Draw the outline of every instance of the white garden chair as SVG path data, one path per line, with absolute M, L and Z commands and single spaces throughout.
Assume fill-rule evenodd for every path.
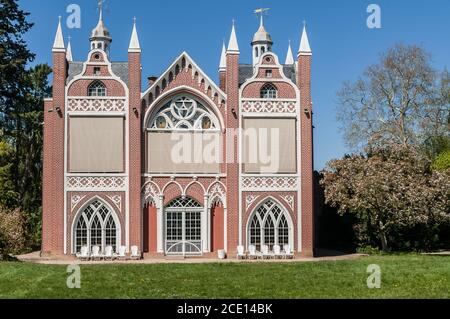
M 294 254 L 292 250 L 291 251 L 291 246 L 289 245 L 284 245 L 284 247 L 285 257 L 289 259 L 293 259 L 294 258 Z
M 237 249 L 237 258 L 238 260 L 243 259 L 247 259 L 247 253 L 246 255 L 244 246 L 238 246 Z
M 270 259 L 274 257 L 273 253 L 271 251 L 270 253 L 269 246 L 267 245 L 263 245 L 262 248 L 262 255 L 264 259 Z
M 274 245 L 273 247 L 274 257 L 278 259 L 280 258 L 284 258 L 285 256 L 286 255 L 281 252 L 281 247 L 278 245 Z
M 124 246 L 119 246 L 118 250 L 118 254 L 117 257 L 121 260 L 125 260 L 127 259 L 126 252 L 126 247 Z
M 252 259 L 257 259 L 262 258 L 262 254 L 256 250 L 256 246 L 252 245 L 250 245 L 249 248 L 249 258 Z
M 101 260 L 103 257 L 100 252 L 100 247 L 98 246 L 93 246 L 92 248 L 92 252 L 91 259 L 96 260 Z
M 77 252 L 76 257 L 82 261 L 86 261 L 89 260 L 90 256 L 89 254 L 89 250 L 87 246 L 82 246 L 81 249 L 80 253 L 78 253 Z
M 141 255 L 139 251 L 137 246 L 132 246 L 131 249 L 131 253 L 130 258 L 133 260 L 139 260 L 141 259 Z
M 114 258 L 113 251 L 113 247 L 111 246 L 107 246 L 105 249 L 105 254 L 104 256 L 105 260 L 110 260 L 111 262 Z

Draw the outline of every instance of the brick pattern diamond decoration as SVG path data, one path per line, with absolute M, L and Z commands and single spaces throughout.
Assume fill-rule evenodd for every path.
M 255 113 L 284 114 L 296 114 L 296 101 L 266 101 L 268 102 L 262 101 L 245 101 L 242 105 L 242 113 Z
M 103 98 L 89 99 L 68 99 L 68 111 L 71 112 L 126 112 L 126 100 L 117 98 L 115 99 L 107 98 L 101 99 Z
M 297 191 L 299 184 L 298 177 L 244 177 L 242 180 L 242 187 L 243 191 Z
M 66 183 L 68 190 L 85 191 L 93 190 L 110 191 L 125 190 L 126 186 L 126 177 L 68 177 Z

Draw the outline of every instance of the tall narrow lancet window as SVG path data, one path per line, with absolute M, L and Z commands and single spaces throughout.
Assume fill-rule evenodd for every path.
M 271 83 L 267 83 L 261 88 L 260 97 L 266 99 L 273 99 L 277 98 L 277 88 L 272 84 Z
M 88 96 L 91 97 L 101 97 L 106 96 L 106 89 L 105 85 L 101 82 L 99 81 L 95 81 L 89 86 L 88 91 Z

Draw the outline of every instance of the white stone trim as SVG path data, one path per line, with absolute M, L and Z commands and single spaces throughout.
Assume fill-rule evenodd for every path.
M 242 192 L 268 192 L 273 191 L 277 192 L 288 191 L 298 191 L 299 184 L 300 180 L 298 176 L 281 176 L 283 175 L 275 176 L 265 176 L 247 175 L 242 177 L 241 186 Z
M 92 80 L 116 80 L 121 84 L 125 92 L 125 96 L 119 98 L 125 100 L 125 112 L 103 112 L 102 116 L 125 116 L 125 176 L 128 176 L 129 170 L 129 123 L 128 119 L 129 115 L 129 90 L 127 85 L 124 81 L 114 74 L 112 70 L 112 65 L 106 52 L 96 49 L 89 51 L 87 59 L 83 64 L 82 72 L 74 77 L 65 87 L 65 108 L 64 120 L 65 124 L 64 133 L 64 177 L 65 181 L 64 186 L 64 254 L 67 254 L 67 243 L 68 239 L 67 228 L 67 217 L 68 213 L 67 200 L 67 193 L 70 191 L 103 191 L 107 192 L 114 191 L 125 191 L 125 234 L 127 251 L 129 248 L 129 180 L 125 177 L 126 182 L 125 187 L 120 188 L 102 187 L 96 187 L 90 188 L 82 187 L 73 189 L 68 187 L 68 179 L 73 177 L 68 171 L 68 126 L 69 116 L 79 115 L 68 111 L 68 103 L 69 99 L 89 98 L 90 97 L 76 97 L 68 96 L 69 89 L 73 83 L 81 79 Z M 96 65 L 107 66 L 110 76 L 84 76 L 88 65 Z M 104 62 L 89 62 L 93 54 L 102 54 Z M 109 174 L 119 178 L 123 177 L 123 174 Z M 108 177 L 102 174 L 93 174 L 91 177 L 98 175 L 97 177 Z M 85 113 L 84 116 L 90 116 L 90 114 Z M 108 98 L 118 98 L 116 97 L 105 97 Z
M 174 95 L 177 91 L 181 91 L 183 90 L 194 95 L 196 94 L 205 102 L 204 106 L 214 114 L 218 118 L 220 125 L 220 129 L 223 133 L 225 130 L 225 121 L 222 114 L 219 109 L 207 95 L 199 90 L 186 85 L 182 85 L 164 92 L 158 98 L 154 100 L 152 104 L 147 107 L 143 121 L 143 131 L 145 132 L 149 125 L 149 121 L 155 111 L 157 111 L 154 109 L 163 105 L 170 100 L 172 95 Z
M 71 212 L 73 212 L 74 208 L 88 195 L 82 195 L 84 196 L 78 195 L 72 195 L 71 198 Z
M 292 210 L 293 212 L 294 210 L 294 205 L 295 200 L 293 195 L 288 195 L 284 196 L 281 196 L 281 197 L 289 206 Z
M 291 214 L 290 213 L 286 206 L 281 203 L 280 201 L 275 198 L 271 196 L 267 196 L 259 202 L 257 206 L 248 214 L 248 218 L 246 224 L 246 242 L 247 246 L 249 246 L 250 240 L 250 227 L 251 221 L 254 215 L 260 207 L 270 200 L 274 202 L 283 210 L 289 226 L 290 231 L 289 236 L 289 242 L 292 248 L 293 249 L 294 249 L 293 245 L 295 236 L 294 235 L 295 229 Z M 262 224 L 261 227 L 265 227 Z
M 247 195 L 246 198 L 246 209 L 248 210 L 251 205 L 256 201 L 257 201 L 260 196 L 258 195 Z
M 85 192 L 90 191 L 113 192 L 122 192 L 127 190 L 128 184 L 128 178 L 124 177 L 108 176 L 110 177 L 98 176 L 67 176 L 65 186 L 66 192 Z
M 75 241 L 76 232 L 74 232 L 75 226 L 78 221 L 79 215 L 89 206 L 95 201 L 97 200 L 107 207 L 116 224 L 117 229 L 116 230 L 116 241 L 120 246 L 122 242 L 122 224 L 118 215 L 111 205 L 106 201 L 98 196 L 94 196 L 81 207 L 73 216 L 71 228 L 71 241 L 70 250 L 71 254 L 75 254 L 75 245 L 76 239 Z M 64 248 L 67 249 L 67 247 Z
M 147 96 L 151 93 L 155 96 L 155 90 L 158 85 L 162 90 L 162 82 L 165 78 L 167 83 L 169 83 L 168 79 L 170 71 L 175 75 L 175 69 L 177 65 L 180 67 L 180 72 L 184 72 L 181 66 L 181 62 L 184 57 L 186 61 L 185 71 L 189 70 L 188 69 L 188 65 L 191 64 L 192 68 L 192 79 L 197 71 L 199 75 L 199 85 L 203 79 L 205 82 L 205 89 L 206 91 L 209 85 L 211 88 L 211 95 L 210 99 L 212 99 L 216 93 L 219 95 L 219 99 L 218 103 L 219 105 L 221 100 L 226 100 L 226 95 L 206 74 L 195 62 L 189 55 L 186 51 L 180 54 L 180 55 L 162 74 L 154 84 L 150 87 L 142 94 L 142 98 L 148 100 Z
M 120 211 L 122 211 L 122 196 L 118 195 L 114 195 L 112 196 L 107 196 L 107 198 L 111 200 L 118 209 Z
M 102 112 L 100 113 L 109 112 L 115 112 L 126 113 L 126 98 L 122 97 L 72 97 L 68 99 L 67 109 L 69 113 L 76 112 Z
M 294 100 L 280 101 L 275 99 L 273 100 L 243 100 L 241 104 L 241 112 L 244 117 L 253 115 L 262 116 L 277 116 L 282 115 L 284 116 L 289 115 L 295 117 L 297 114 L 298 102 Z
M 285 76 L 283 67 L 279 62 L 278 56 L 272 52 L 267 52 L 260 56 L 259 62 L 255 65 L 253 76 L 245 81 L 241 86 L 239 90 L 239 110 L 241 110 L 239 118 L 239 127 L 243 128 L 243 122 L 244 118 L 259 117 L 286 118 L 296 118 L 298 123 L 297 128 L 297 155 L 298 161 L 297 174 L 292 176 L 276 175 L 254 176 L 243 174 L 243 161 L 242 156 L 243 144 L 242 135 L 239 136 L 238 148 L 240 165 L 239 172 L 239 183 L 238 187 L 239 197 L 239 241 L 242 246 L 242 229 L 242 210 L 243 192 L 281 192 L 285 191 L 292 192 L 297 192 L 298 210 L 298 227 L 299 247 L 301 247 L 301 181 L 300 177 L 301 167 L 301 124 L 300 126 L 301 116 L 300 106 L 301 93 L 297 85 L 290 79 Z M 267 102 L 269 99 L 253 98 L 243 98 L 242 95 L 246 86 L 255 82 L 262 82 L 264 81 L 274 83 L 287 83 L 291 85 L 297 94 L 295 99 L 276 98 L 271 101 L 284 102 L 288 102 L 295 101 L 296 106 L 295 111 L 291 113 L 281 112 L 253 112 L 243 112 L 243 104 L 250 101 L 259 102 Z M 269 68 L 278 69 L 282 79 L 274 79 L 257 78 L 260 68 L 264 68 L 270 66 L 261 64 L 261 62 L 266 55 L 273 55 L 275 63 Z M 267 181 L 279 180 L 283 181 L 280 186 L 275 187 L 267 184 Z M 292 182 L 286 184 L 283 180 L 289 180 Z M 263 187 L 257 187 L 260 183 Z

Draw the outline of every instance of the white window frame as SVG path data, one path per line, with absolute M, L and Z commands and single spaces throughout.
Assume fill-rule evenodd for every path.
M 274 241 L 273 245 L 280 245 L 279 242 L 280 230 L 282 217 L 284 217 L 288 226 L 288 243 L 293 250 L 293 228 L 292 221 L 288 212 L 285 208 L 276 201 L 272 199 L 267 199 L 257 206 L 254 211 L 250 216 L 248 220 L 247 227 L 247 240 L 248 246 L 253 245 L 258 246 L 252 242 L 253 238 L 252 233 L 252 226 L 254 218 L 258 218 L 257 219 L 259 223 L 260 248 L 264 245 L 269 245 L 265 242 L 266 238 L 265 226 L 268 218 L 272 219 L 274 227 Z M 279 215 L 276 219 L 274 212 L 275 207 L 280 210 Z M 261 216 L 261 209 L 266 209 L 267 211 L 265 215 Z M 272 203 L 272 205 L 268 204 Z
M 93 81 L 88 87 L 88 91 L 87 93 L 88 97 L 106 97 L 107 95 L 107 91 L 106 87 L 102 81 L 96 80 L 97 81 Z
M 217 117 L 211 112 L 199 101 L 189 94 L 183 94 L 176 96 L 162 106 L 155 115 L 152 116 L 147 129 L 149 131 L 165 132 L 182 131 L 195 131 L 220 132 L 220 123 Z M 203 123 L 204 119 L 209 120 L 211 125 L 209 128 L 204 128 Z M 165 126 L 159 125 L 160 120 L 165 122 Z M 190 103 L 190 108 L 186 108 L 186 104 Z
M 78 224 L 81 218 L 83 218 L 87 228 L 86 241 L 86 245 L 80 245 L 83 246 L 87 246 L 89 250 L 92 250 L 91 239 L 91 233 L 92 225 L 96 216 L 99 218 L 101 226 L 101 243 L 100 247 L 101 251 L 105 251 L 106 246 L 106 235 L 107 225 L 111 216 L 113 218 L 115 225 L 116 236 L 116 241 L 115 245 L 117 250 L 120 245 L 121 241 L 121 224 L 114 211 L 111 207 L 100 200 L 96 199 L 96 200 L 91 201 L 81 209 L 74 220 L 72 230 L 73 228 L 73 249 L 74 253 L 80 253 L 77 251 L 78 241 L 79 239 L 77 235 L 78 231 Z M 101 211 L 102 207 L 107 210 L 107 212 L 104 218 L 101 215 Z M 88 218 L 87 213 L 88 208 L 92 210 L 91 216 Z M 98 203 L 98 206 L 95 205 Z
M 178 198 L 169 203 L 164 210 L 164 218 L 165 232 L 164 230 L 165 252 L 166 255 L 180 255 L 184 256 L 193 255 L 203 255 L 202 241 L 203 242 L 202 230 L 204 208 L 194 199 L 188 197 L 186 198 Z M 181 214 L 181 239 L 168 240 L 168 214 Z M 186 232 L 187 226 L 187 220 L 186 215 L 191 213 L 197 215 L 190 221 L 197 221 L 200 225 L 197 230 L 198 234 L 197 235 L 198 239 L 192 240 L 187 240 Z M 197 250 L 196 252 L 186 248 L 189 247 Z M 173 247 L 174 251 L 171 251 Z

